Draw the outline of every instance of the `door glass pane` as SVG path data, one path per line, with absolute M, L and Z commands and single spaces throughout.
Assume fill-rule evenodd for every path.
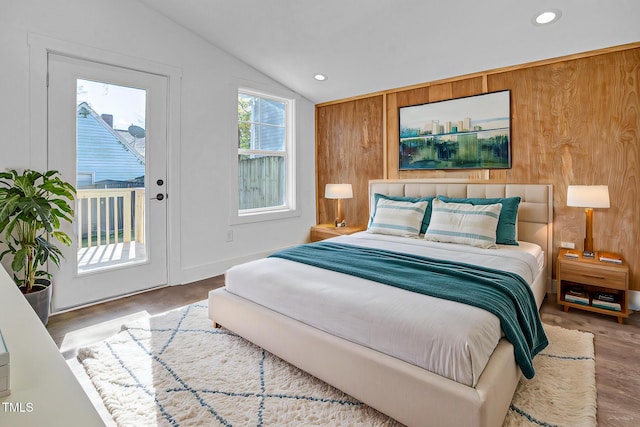
M 77 237 L 78 274 L 100 269 L 121 267 L 146 261 L 145 228 L 146 196 L 145 198 L 146 90 L 100 82 L 77 79 L 76 187 L 78 191 L 75 217 Z

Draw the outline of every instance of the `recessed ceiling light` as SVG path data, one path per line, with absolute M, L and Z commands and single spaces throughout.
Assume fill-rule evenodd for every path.
M 314 75 L 314 78 L 318 81 L 323 81 L 327 80 L 327 76 L 323 74 L 319 73 L 318 73 Z
M 532 20 L 533 24 L 538 26 L 550 24 L 560 19 L 561 15 L 561 11 L 556 9 L 550 9 L 539 13 L 534 16 Z

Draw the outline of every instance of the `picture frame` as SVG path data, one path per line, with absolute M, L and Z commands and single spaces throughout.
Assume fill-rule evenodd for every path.
M 411 106 L 399 107 L 399 170 L 495 169 L 511 169 L 511 130 L 510 89 L 477 95 Z

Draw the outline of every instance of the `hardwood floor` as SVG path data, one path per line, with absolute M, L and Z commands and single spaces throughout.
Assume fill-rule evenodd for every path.
M 572 309 L 566 314 L 555 302 L 555 295 L 549 295 L 542 305 L 541 316 L 544 323 L 593 333 L 595 337 L 596 369 L 596 378 L 598 393 L 598 425 L 602 427 L 628 427 L 640 425 L 640 314 L 634 314 L 621 325 L 616 322 L 616 318 Z M 187 285 L 163 288 L 62 314 L 51 317 L 47 328 L 66 359 L 74 359 L 77 348 L 97 342 L 118 332 L 123 323 L 139 317 L 153 315 L 194 302 L 206 299 L 208 291 L 223 285 L 223 277 L 220 276 Z
M 64 313 L 50 317 L 47 328 L 54 341 L 58 346 L 66 359 L 74 358 L 78 348 L 103 340 L 119 332 L 122 324 L 140 318 L 154 315 L 195 302 L 207 299 L 209 290 L 224 286 L 224 276 L 219 276 L 185 285 L 165 287 L 111 301 Z

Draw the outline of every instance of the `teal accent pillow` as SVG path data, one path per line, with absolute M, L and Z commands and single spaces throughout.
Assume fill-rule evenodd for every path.
M 441 202 L 466 203 L 473 205 L 486 205 L 500 203 L 502 206 L 498 222 L 496 236 L 496 244 L 502 244 L 519 246 L 516 237 L 517 217 L 519 204 L 521 200 L 520 196 L 505 198 L 454 198 L 438 195 L 437 197 Z
M 424 201 L 428 202 L 425 214 L 423 218 L 420 230 L 421 235 L 425 233 L 428 227 L 431 216 L 432 210 L 432 202 L 435 197 L 433 196 L 419 197 L 394 196 L 384 195 L 379 193 L 375 193 L 374 196 L 375 207 L 373 212 L 370 218 L 369 226 L 370 226 L 375 215 L 377 207 L 378 200 L 383 199 L 397 201 L 412 202 L 412 203 Z

